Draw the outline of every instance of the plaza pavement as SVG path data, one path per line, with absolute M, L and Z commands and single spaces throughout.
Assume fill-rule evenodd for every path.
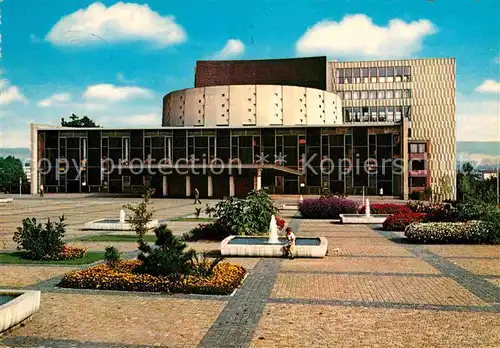
M 54 286 L 65 272 L 84 266 L 54 266 L 0 265 L 0 288 L 42 289 L 41 309 L 30 320 L 6 333 L 0 341 L 0 347 L 221 347 L 500 347 L 500 246 L 466 245 L 419 245 L 406 243 L 401 234 L 382 231 L 375 226 L 341 225 L 335 222 L 293 218 L 294 211 L 283 212 L 287 221 L 299 236 L 323 236 L 329 240 L 329 254 L 323 259 L 284 259 L 230 258 L 230 262 L 239 263 L 248 269 L 249 275 L 234 296 L 175 295 L 86 290 L 59 289 Z M 95 219 L 117 217 L 122 205 L 132 200 L 123 198 L 85 198 L 73 196 L 66 199 L 49 198 L 16 200 L 10 206 L 0 206 L 0 242 L 4 241 L 4 250 L 13 249 L 12 233 L 24 217 L 34 216 L 40 219 L 54 218 L 63 213 L 67 216 L 68 230 L 67 237 L 70 243 L 85 246 L 91 250 L 102 250 L 111 242 L 93 243 L 76 242 L 74 238 L 100 233 L 82 230 L 84 222 Z M 154 218 L 165 220 L 195 213 L 191 200 L 158 199 L 153 202 Z M 190 222 L 167 222 L 174 233 L 180 235 L 197 224 Z M 198 251 L 218 250 L 218 243 L 189 243 Z M 124 251 L 134 250 L 135 243 L 115 243 Z

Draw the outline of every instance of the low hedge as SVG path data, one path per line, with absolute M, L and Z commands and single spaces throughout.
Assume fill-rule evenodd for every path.
M 194 242 L 200 240 L 217 241 L 221 241 L 230 235 L 229 231 L 216 221 L 215 223 L 202 224 L 183 234 L 182 238 L 186 241 L 190 242 Z
M 440 203 L 430 203 L 428 204 L 421 201 L 411 201 L 406 204 L 406 205 L 410 210 L 416 213 L 432 213 L 436 211 L 439 211 L 444 209 L 444 205 Z
M 480 221 L 468 221 L 466 222 L 444 222 L 416 223 L 410 224 L 405 230 L 405 236 L 411 240 L 426 243 L 438 242 L 443 243 L 455 243 L 459 242 L 464 243 L 479 243 L 488 242 L 488 238 L 489 230 L 486 224 Z
M 338 219 L 340 214 L 352 214 L 357 212 L 358 205 L 355 201 L 343 198 L 333 197 L 327 197 L 329 198 L 309 199 L 303 200 L 299 206 L 299 210 L 303 218 L 318 219 Z
M 191 275 L 182 277 L 176 281 L 163 276 L 154 276 L 147 274 L 142 274 L 134 273 L 134 270 L 142 263 L 137 260 L 125 260 L 119 261 L 113 267 L 103 264 L 81 270 L 76 270 L 65 275 L 59 284 L 60 287 L 69 288 L 133 291 L 151 292 L 184 293 L 222 295 L 229 295 L 240 285 L 247 271 L 240 266 L 222 262 L 216 266 L 212 275 L 206 278 Z
M 410 212 L 412 213 L 399 214 L 395 214 L 390 216 L 384 221 L 383 225 L 383 229 L 389 231 L 405 231 L 405 228 L 412 223 L 416 222 L 420 222 L 424 219 L 425 215 L 424 213 L 416 213 Z
M 385 203 L 387 204 L 380 203 L 370 204 L 370 210 L 371 214 L 408 214 L 412 213 L 412 211 L 409 207 L 405 205 L 399 204 Z M 366 206 L 362 206 L 359 211 L 360 215 L 365 213 Z

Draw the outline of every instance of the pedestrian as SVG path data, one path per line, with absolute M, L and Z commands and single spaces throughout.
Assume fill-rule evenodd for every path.
M 194 190 L 194 204 L 198 204 L 196 203 L 202 204 L 199 198 L 199 196 L 200 194 L 198 189 L 196 187 Z
M 381 186 L 379 190 L 379 195 L 382 200 L 383 198 L 383 189 Z
M 40 186 L 40 197 L 43 197 L 44 195 L 44 189 L 43 182 Z
M 295 258 L 294 257 L 295 245 L 296 238 L 291 228 L 287 226 L 286 230 L 287 244 L 285 247 L 285 254 L 291 259 Z

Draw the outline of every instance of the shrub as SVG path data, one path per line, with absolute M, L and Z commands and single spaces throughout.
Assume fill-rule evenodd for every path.
M 67 246 L 65 245 L 61 251 L 56 255 L 47 257 L 46 259 L 55 260 L 70 260 L 77 259 L 85 257 L 87 249 L 85 248 L 78 247 L 72 246 Z
M 59 284 L 60 287 L 86 289 L 118 290 L 155 292 L 188 293 L 222 295 L 229 295 L 239 286 L 244 278 L 246 272 L 243 267 L 223 262 L 217 264 L 212 270 L 210 275 L 205 277 L 201 277 L 195 274 L 187 275 L 183 275 L 178 279 L 173 279 L 163 276 L 155 276 L 148 274 L 137 273 L 137 268 L 143 266 L 139 260 L 124 260 L 119 262 L 113 267 L 103 264 L 81 270 L 76 270 L 65 275 Z
M 121 254 L 117 248 L 112 246 L 109 246 L 105 248 L 105 253 L 104 257 L 105 261 L 108 266 L 113 267 L 119 262 L 121 258 Z
M 245 199 L 241 199 L 234 197 L 229 197 L 218 203 L 215 208 L 218 218 L 218 222 L 222 228 L 227 230 L 229 234 L 244 235 L 258 235 L 267 233 L 272 214 L 277 214 L 278 210 L 274 205 L 268 194 L 261 190 L 252 190 Z
M 416 213 L 431 213 L 437 210 L 441 210 L 444 209 L 444 205 L 437 203 L 433 203 L 427 204 L 421 201 L 417 201 L 413 202 L 409 202 L 405 205 L 412 211 Z
M 188 241 L 208 240 L 213 241 L 221 241 L 230 235 L 229 231 L 225 228 L 217 221 L 207 224 L 199 224 L 199 226 L 194 228 L 188 232 L 183 234 L 183 240 Z
M 279 230 L 283 230 L 285 226 L 286 223 L 285 220 L 279 217 L 276 217 L 276 221 L 278 229 Z
M 54 222 L 49 219 L 45 224 L 45 228 L 41 223 L 37 223 L 36 218 L 27 218 L 23 220 L 23 227 L 18 227 L 12 239 L 17 243 L 17 250 L 24 250 L 26 257 L 37 260 L 54 258 L 59 256 L 65 245 L 62 239 L 65 234 L 65 229 L 66 225 L 64 223 L 65 219 L 62 215 L 58 222 Z
M 154 189 L 147 189 L 142 196 L 143 200 L 135 206 L 130 204 L 125 205 L 124 208 L 128 209 L 133 213 L 131 217 L 127 218 L 127 223 L 129 223 L 141 240 L 143 238 L 144 234 L 146 234 L 148 230 L 148 224 L 152 219 L 153 213 L 148 206 L 151 204 L 151 197 L 155 191 Z
M 389 231 L 404 231 L 406 227 L 412 223 L 417 222 L 421 222 L 426 214 L 422 213 L 416 213 L 410 212 L 412 213 L 396 214 L 392 215 L 387 218 L 383 224 L 383 229 Z
M 466 222 L 443 222 L 421 223 L 415 223 L 408 226 L 405 230 L 405 235 L 410 239 L 415 241 L 427 243 L 431 242 L 452 243 L 479 243 L 490 242 L 491 240 L 489 236 L 491 232 L 488 228 L 488 225 L 480 221 L 470 221 Z
M 348 199 L 335 197 L 331 197 L 329 198 L 311 199 L 307 199 L 300 203 L 299 208 L 302 217 L 313 219 L 339 219 L 339 214 L 356 213 L 358 206 L 356 202 Z
M 202 208 L 195 208 L 195 217 L 198 218 L 199 218 L 201 214 Z
M 372 214 L 408 214 L 412 213 L 412 211 L 408 206 L 400 204 L 394 204 L 390 203 L 384 204 L 376 203 L 370 205 L 370 210 Z M 360 215 L 365 213 L 366 206 L 362 206 L 359 211 Z

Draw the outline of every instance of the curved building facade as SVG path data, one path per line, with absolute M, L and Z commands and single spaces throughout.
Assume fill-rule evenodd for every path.
M 228 126 L 232 127 L 253 126 L 261 127 L 276 126 L 291 126 L 334 125 L 342 123 L 342 110 L 341 99 L 337 94 L 313 88 L 277 85 L 226 85 L 186 89 L 172 92 L 166 95 L 163 100 L 163 120 L 162 125 L 166 127 L 183 127 L 190 126 L 209 127 Z

